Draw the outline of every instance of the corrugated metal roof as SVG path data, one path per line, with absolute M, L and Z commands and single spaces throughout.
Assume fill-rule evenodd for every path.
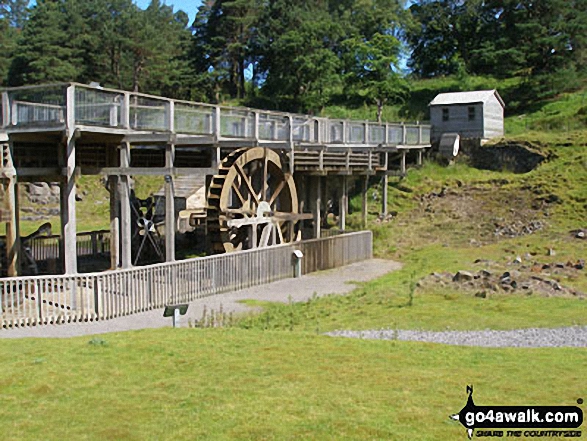
M 429 106 L 442 105 L 466 104 L 479 103 L 484 103 L 495 96 L 504 108 L 505 104 L 496 90 L 484 90 L 482 91 L 461 92 L 447 93 L 442 93 L 438 95 L 430 102 Z

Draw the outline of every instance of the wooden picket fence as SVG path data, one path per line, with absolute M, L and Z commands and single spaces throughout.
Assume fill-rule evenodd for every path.
M 186 303 L 199 298 L 267 283 L 284 278 L 294 277 L 294 251 L 299 250 L 303 252 L 302 269 L 303 274 L 345 265 L 372 257 L 372 232 L 364 231 L 265 248 L 132 268 L 127 270 L 120 270 L 86 274 L 5 278 L 0 280 L 0 310 L 3 328 L 109 319 L 163 307 L 169 304 Z

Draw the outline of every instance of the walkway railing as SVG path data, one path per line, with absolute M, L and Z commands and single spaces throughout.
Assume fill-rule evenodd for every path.
M 109 319 L 162 307 L 168 304 L 192 301 L 199 298 L 270 282 L 294 276 L 293 252 L 300 249 L 303 253 L 303 274 L 372 258 L 372 232 L 366 231 L 260 249 L 121 270 L 69 276 L 41 276 L 0 279 L 0 308 L 3 327 L 8 327 Z
M 76 125 L 92 131 L 92 127 L 126 131 L 172 133 L 187 135 L 208 136 L 214 139 L 243 139 L 270 142 L 278 141 L 322 145 L 402 145 L 411 146 L 428 145 L 430 141 L 430 126 L 425 124 L 383 123 L 334 119 L 245 108 L 227 107 L 172 99 L 73 83 L 51 85 L 20 87 L 5 90 L 2 94 L 2 127 L 9 131 L 26 130 Z

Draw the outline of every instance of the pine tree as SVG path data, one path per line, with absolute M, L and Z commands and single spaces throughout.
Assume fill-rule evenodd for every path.
M 19 39 L 18 49 L 10 68 L 9 81 L 10 85 L 35 84 L 60 81 L 75 81 L 83 67 L 82 65 L 79 51 L 72 46 L 68 30 L 67 15 L 62 1 L 39 0 L 31 12 L 29 20 L 25 24 Z

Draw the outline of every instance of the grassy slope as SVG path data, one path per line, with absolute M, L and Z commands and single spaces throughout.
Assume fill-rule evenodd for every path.
M 585 351 L 578 349 L 487 349 L 393 342 L 350 340 L 290 333 L 231 330 L 187 330 L 150 330 L 111 335 L 88 345 L 88 338 L 41 341 L 1 341 L 0 348 L 3 366 L 0 376 L 3 402 L 0 411 L 3 439 L 24 440 L 50 439 L 123 440 L 185 439 L 285 440 L 290 439 L 337 440 L 347 439 L 424 440 L 465 439 L 464 428 L 447 417 L 465 405 L 465 384 L 475 384 L 477 403 L 512 405 L 533 403 L 571 405 L 578 397 L 582 366 L 587 362 Z M 527 375 L 527 362 L 533 360 L 533 375 Z
M 390 223 L 378 224 L 374 222 L 379 208 L 370 198 L 370 227 L 374 232 L 375 254 L 380 257 L 397 259 L 405 263 L 402 270 L 365 284 L 348 296 L 323 298 L 289 306 L 266 304 L 265 314 L 244 318 L 239 324 L 245 328 L 320 331 L 336 329 L 408 328 L 417 329 L 507 329 L 522 327 L 553 327 L 565 325 L 587 325 L 587 302 L 576 298 L 555 298 L 497 293 L 485 298 L 474 297 L 474 292 L 456 293 L 452 287 L 419 288 L 414 285 L 419 279 L 433 272 L 468 270 L 476 271 L 487 267 L 484 263 L 474 264 L 476 259 L 489 259 L 507 268 L 518 255 L 528 262 L 551 263 L 575 261 L 587 258 L 587 243 L 574 238 L 570 231 L 586 227 L 587 207 L 587 152 L 583 144 L 587 131 L 571 134 L 542 136 L 535 141 L 549 147 L 542 147 L 550 156 L 550 160 L 531 173 L 520 175 L 504 172 L 480 171 L 459 163 L 449 168 L 429 163 L 419 170 L 410 170 L 407 179 L 390 183 L 390 209 L 400 213 Z M 495 221 L 515 222 L 521 219 L 541 221 L 545 229 L 533 234 L 507 239 L 493 235 Z M 434 212 L 426 213 L 427 198 L 421 203 L 421 196 L 440 191 L 443 187 L 456 195 L 453 204 L 435 206 Z M 558 282 L 587 293 L 587 281 L 583 273 L 572 276 L 560 276 Z M 554 194 L 560 201 L 537 210 L 530 208 L 540 199 Z M 358 226 L 360 221 L 357 213 L 349 217 Z M 555 249 L 556 256 L 547 255 L 548 249 Z

